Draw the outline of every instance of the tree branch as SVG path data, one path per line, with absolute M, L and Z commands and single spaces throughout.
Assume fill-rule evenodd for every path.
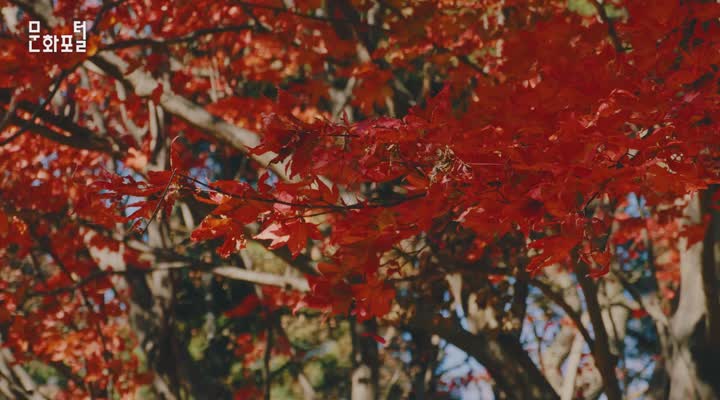
M 206 28 L 201 29 L 182 36 L 167 38 L 139 38 L 120 41 L 112 43 L 100 49 L 101 52 L 119 50 L 139 46 L 166 46 L 194 41 L 204 36 L 222 33 L 242 32 L 253 29 L 253 26 L 245 24 L 235 25 Z
M 18 125 L 23 125 L 27 131 L 34 133 L 56 143 L 78 149 L 96 151 L 104 153 L 124 156 L 124 154 L 112 148 L 112 145 L 96 136 L 89 137 L 83 134 L 82 131 L 66 131 L 71 135 L 65 135 L 52 129 L 48 126 L 32 123 L 19 117 L 15 116 L 11 118 L 12 123 Z
M 302 292 L 306 292 L 310 290 L 308 283 L 305 279 L 282 275 L 244 269 L 232 266 L 221 266 L 211 269 L 212 273 L 216 275 L 231 279 L 244 281 L 261 285 L 289 288 Z
M 557 293 L 547 284 L 537 279 L 531 279 L 530 284 L 540 290 L 547 297 L 561 307 L 566 314 L 574 323 L 576 327 L 590 348 L 593 348 L 595 344 L 593 339 L 582 322 L 581 316 L 569 305 L 561 295 Z
M 715 257 L 715 249 L 720 230 L 720 213 L 716 210 L 712 200 L 718 189 L 717 185 L 713 185 L 709 189 L 702 193 L 702 205 L 703 213 L 709 217 L 709 223 L 707 227 L 703 241 L 702 260 L 702 273 L 703 289 L 705 296 L 707 325 L 706 325 L 708 344 L 713 348 L 720 348 L 720 292 L 718 289 L 718 282 L 717 263 Z
M 596 9 L 602 21 L 607 25 L 608 29 L 608 36 L 610 37 L 611 41 L 617 52 L 622 53 L 626 50 L 625 49 L 619 37 L 612 19 L 608 16 L 603 4 L 598 0 L 593 0 L 592 2 Z
M 262 165 L 267 167 L 283 180 L 290 180 L 282 164 L 270 164 L 276 155 L 272 153 L 268 153 L 261 155 L 250 154 L 250 150 L 259 145 L 260 141 L 256 133 L 226 122 L 222 119 L 210 113 L 201 106 L 173 92 L 171 88 L 165 87 L 159 103 L 166 111 L 241 151 Z M 122 82 L 131 89 L 140 97 L 148 97 L 161 83 L 140 68 L 131 71 L 128 63 L 114 53 L 108 52 L 102 52 L 92 57 L 89 62 L 104 71 L 109 75 Z
M 48 399 L 37 390 L 37 384 L 22 366 L 18 364 L 9 349 L 3 347 L 0 351 L 0 394 L 8 395 L 9 391 L 9 398 L 14 398 L 30 400 L 43 400 Z
M 473 334 L 465 330 L 455 321 L 429 315 L 419 315 L 409 323 L 412 328 L 419 329 L 436 334 L 474 358 L 485 367 L 502 390 L 513 398 L 522 399 L 558 399 L 558 395 L 530 358 L 515 336 L 507 333 L 500 333 L 495 336 L 485 335 L 481 333 Z
M 589 271 L 588 265 L 579 260 L 576 267 L 576 275 L 584 294 L 587 309 L 593 328 L 595 335 L 595 343 L 591 347 L 594 359 L 603 379 L 606 394 L 609 400 L 622 400 L 622 395 L 616 373 L 615 374 L 616 358 L 610 351 L 610 345 L 607 330 L 602 315 L 601 307 L 599 303 L 597 289 L 595 284 L 588 275 Z
M 566 369 L 566 375 L 563 381 L 560 395 L 562 400 L 573 400 L 575 393 L 575 383 L 577 376 L 577 372 L 582 356 L 582 338 L 577 333 L 573 340 L 568 358 Z

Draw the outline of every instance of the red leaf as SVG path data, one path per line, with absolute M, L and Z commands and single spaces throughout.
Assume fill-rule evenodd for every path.
M 704 224 L 693 225 L 685 226 L 683 230 L 680 232 L 680 236 L 687 238 L 687 242 L 686 247 L 689 248 L 695 244 L 699 242 L 703 241 L 706 233 L 706 225 L 709 220 L 706 220 Z
M 231 318 L 244 317 L 249 315 L 258 308 L 261 304 L 260 300 L 256 294 L 250 294 L 243 299 L 239 304 L 230 310 L 226 311 L 224 315 Z
M 273 223 L 268 226 L 260 233 L 255 236 L 256 239 L 268 240 L 272 240 L 271 244 L 267 247 L 271 249 L 279 248 L 283 245 L 287 245 L 293 257 L 295 257 L 307 246 L 307 240 L 311 238 L 316 239 L 320 239 L 320 233 L 314 224 L 304 222 L 299 219 L 285 223 Z
M 0 238 L 3 238 L 8 234 L 9 230 L 9 218 L 0 208 Z
M 588 274 L 589 277 L 596 279 L 600 278 L 608 274 L 610 270 L 609 265 L 609 264 L 605 265 L 601 265 L 600 268 L 591 269 Z
M 182 144 L 178 140 L 180 139 L 179 135 L 172 140 L 170 147 L 170 167 L 172 171 L 176 169 L 181 170 L 186 170 L 183 164 L 183 153 L 187 151 Z
M 364 337 L 369 337 L 381 344 L 384 345 L 386 344 L 386 340 L 381 336 L 375 333 L 371 332 L 364 332 L 360 335 Z
M 356 300 L 356 307 L 354 311 L 360 321 L 365 320 L 373 317 L 386 315 L 391 309 L 393 299 L 395 298 L 395 291 L 393 287 L 384 283 L 371 275 L 365 283 L 352 285 L 352 292 Z
M 592 253 L 592 257 L 595 262 L 599 265 L 604 268 L 609 268 L 609 266 L 611 262 L 612 255 L 609 250 L 604 252 L 596 252 Z
M 536 273 L 542 268 L 561 261 L 567 258 L 573 248 L 578 244 L 579 240 L 575 237 L 558 235 L 556 236 L 539 239 L 531 243 L 528 247 L 535 249 L 542 249 L 542 254 L 535 256 L 530 262 L 526 268 L 529 272 Z
M 203 221 L 191 234 L 191 240 L 195 242 L 204 241 L 219 238 L 224 238 L 224 242 L 217 250 L 218 255 L 224 258 L 228 257 L 233 253 L 242 249 L 245 245 L 243 226 L 229 218 L 217 218 L 213 216 L 208 216 Z
M 161 98 L 164 91 L 164 89 L 163 85 L 159 83 L 156 87 L 152 92 L 150 96 L 150 97 L 156 104 L 160 104 Z

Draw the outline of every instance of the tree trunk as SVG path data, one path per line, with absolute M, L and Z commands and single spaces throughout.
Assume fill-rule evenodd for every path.
M 718 226 L 716 215 L 712 215 L 704 240 L 694 243 L 689 243 L 687 238 L 679 239 L 681 284 L 678 307 L 670 322 L 669 337 L 664 340 L 668 347 L 665 369 L 669 383 L 669 399 L 699 399 L 703 400 L 720 399 L 720 381 L 718 373 L 720 362 L 720 349 L 717 345 L 717 332 L 712 332 L 717 316 L 717 265 L 715 251 Z M 700 201 L 700 196 L 695 195 L 686 210 L 686 225 L 697 225 L 709 211 L 708 203 Z
M 433 343 L 432 335 L 422 331 L 416 330 L 411 331 L 413 347 L 410 371 L 412 390 L 412 394 L 411 399 L 418 400 L 423 400 L 432 399 L 436 389 L 435 386 L 434 371 L 437 366 L 438 346 Z
M 374 320 L 362 322 L 356 322 L 352 319 L 351 324 L 353 343 L 353 370 L 351 378 L 351 400 L 377 400 L 379 393 L 379 360 L 378 345 L 370 334 L 375 334 L 376 324 Z

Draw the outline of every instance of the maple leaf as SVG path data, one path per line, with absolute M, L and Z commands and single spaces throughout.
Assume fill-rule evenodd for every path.
M 151 92 L 150 98 L 157 104 L 160 104 L 161 98 L 163 94 L 164 90 L 164 88 L 162 84 L 158 84 L 155 89 Z
M 709 225 L 709 220 L 707 217 L 704 224 L 689 225 L 684 227 L 679 233 L 680 237 L 685 237 L 687 240 L 686 248 L 689 248 L 703 240 L 706 234 L 708 223 Z
M 610 268 L 612 255 L 609 250 L 608 251 L 602 252 L 595 251 L 590 253 L 588 258 L 588 253 L 583 253 L 579 256 L 588 264 L 593 264 L 597 265 L 597 268 L 593 268 L 589 271 L 588 276 L 595 279 L 599 278 L 606 275 L 610 272 Z M 590 262 L 590 257 L 593 262 Z
M 219 238 L 224 239 L 221 245 L 217 248 L 217 252 L 221 257 L 226 258 L 245 247 L 245 239 L 242 225 L 229 218 L 208 216 L 202 222 L 191 234 L 191 239 L 195 242 L 204 241 Z
M 557 236 L 542 238 L 534 241 L 528 246 L 533 249 L 542 250 L 542 253 L 532 258 L 526 269 L 532 273 L 537 273 L 542 268 L 564 260 L 570 255 L 571 251 L 578 243 L 580 239 L 570 236 L 565 236 L 559 235 Z
M 308 239 L 320 239 L 320 233 L 316 225 L 311 223 L 307 223 L 299 219 L 295 219 L 288 222 L 274 222 L 266 227 L 262 232 L 254 236 L 254 238 L 264 240 L 270 240 L 272 241 L 268 247 L 273 250 L 286 244 L 293 257 L 297 257 L 306 247 Z
M 307 276 L 308 283 L 310 287 L 310 293 L 303 297 L 303 304 L 313 308 L 328 310 L 335 314 L 345 314 L 349 312 L 352 302 L 352 297 L 347 295 L 351 292 L 351 287 L 345 281 L 335 282 L 331 281 L 323 277 L 319 277 Z
M 261 304 L 261 302 L 257 295 L 251 294 L 243 299 L 240 303 L 231 309 L 225 312 L 224 315 L 231 318 L 236 318 L 245 317 L 249 315 L 257 309 Z
M 317 269 L 323 276 L 331 281 L 338 281 L 344 278 L 344 274 L 342 269 L 336 265 L 328 263 L 320 262 L 322 263 L 318 263 Z
M 356 304 L 353 311 L 360 321 L 366 320 L 376 316 L 381 316 L 386 314 L 390 311 L 395 295 L 395 290 L 373 276 L 370 276 L 365 283 L 352 285 L 352 291 L 353 295 L 356 300 Z

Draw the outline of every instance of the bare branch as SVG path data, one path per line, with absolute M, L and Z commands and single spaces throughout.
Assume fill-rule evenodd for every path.
M 251 25 L 242 24 L 236 25 L 224 26 L 200 29 L 186 35 L 168 38 L 139 38 L 126 40 L 115 42 L 103 47 L 100 51 L 110 51 L 124 49 L 139 46 L 166 46 L 191 42 L 205 36 L 221 33 L 238 32 L 242 32 L 253 29 Z
M 260 144 L 259 136 L 255 132 L 233 125 L 210 113 L 201 106 L 173 92 L 171 88 L 165 87 L 159 103 L 166 111 L 243 152 L 262 165 L 270 169 L 283 180 L 290 180 L 283 165 L 270 163 L 277 156 L 271 152 L 261 155 L 249 154 L 252 149 Z M 140 97 L 148 97 L 161 83 L 140 68 L 131 71 L 129 64 L 114 53 L 104 52 L 94 56 L 88 63 L 94 64 L 111 76 L 127 85 Z
M 562 400 L 573 400 L 575 393 L 575 383 L 577 375 L 577 371 L 582 357 L 582 337 L 578 334 L 576 334 L 573 340 L 566 367 L 566 374 L 560 394 Z
M 580 260 L 576 267 L 576 274 L 584 295 L 588 313 L 591 321 L 595 335 L 595 342 L 591 349 L 597 366 L 602 376 L 606 394 L 609 400 L 622 400 L 622 395 L 616 373 L 615 374 L 616 358 L 611 352 L 608 333 L 603 319 L 601 307 L 598 299 L 597 286 L 588 275 L 589 271 L 589 266 Z
M 419 315 L 409 324 L 413 328 L 436 334 L 473 357 L 487 369 L 497 384 L 507 393 L 515 393 L 517 398 L 538 399 L 557 399 L 558 395 L 530 358 L 514 335 L 505 333 L 500 333 L 495 336 L 485 335 L 481 333 L 473 334 L 464 329 L 455 321 L 429 315 Z
M 557 293 L 547 284 L 537 279 L 531 279 L 530 284 L 541 290 L 544 295 L 549 298 L 559 306 L 561 307 L 566 314 L 574 323 L 580 333 L 583 337 L 590 348 L 593 348 L 594 344 L 594 340 L 593 339 L 582 322 L 581 316 L 569 305 L 561 295 Z
M 601 19 L 607 26 L 609 36 L 613 45 L 618 53 L 626 52 L 619 37 L 613 21 L 608 15 L 603 4 L 599 0 L 595 0 L 592 2 L 595 7 Z
M 309 285 L 305 279 L 288 276 L 250 270 L 232 266 L 220 266 L 212 269 L 212 272 L 216 275 L 231 279 L 244 281 L 262 285 L 290 288 L 303 292 L 309 291 Z

